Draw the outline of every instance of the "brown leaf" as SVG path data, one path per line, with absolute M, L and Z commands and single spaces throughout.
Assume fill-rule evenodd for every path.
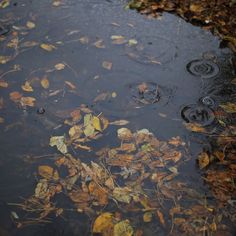
M 102 64 L 102 66 L 104 69 L 111 70 L 112 68 L 112 62 L 106 61 L 105 60 Z
M 9 87 L 8 86 L 8 83 L 6 81 L 2 80 L 0 80 L 0 87 L 5 88 Z
M 33 92 L 33 88 L 32 87 L 28 81 L 26 81 L 24 85 L 21 86 L 22 90 L 28 92 Z
M 39 175 L 43 177 L 43 178 L 50 179 L 58 180 L 59 179 L 59 175 L 58 172 L 51 167 L 46 165 L 42 165 L 38 167 L 38 171 Z
M 157 215 L 159 220 L 163 227 L 167 226 L 166 225 L 165 220 L 163 214 L 160 210 L 157 210 Z
M 76 87 L 73 83 L 69 81 L 65 81 L 65 83 L 70 89 L 75 90 L 76 88 Z
M 186 128 L 191 131 L 194 132 L 202 132 L 202 133 L 206 132 L 205 128 L 197 124 L 191 123 L 187 123 L 189 124 L 185 124 Z
M 10 99 L 15 102 L 21 101 L 20 100 L 22 96 L 22 94 L 16 91 L 12 92 L 10 94 Z
M 209 155 L 205 152 L 203 152 L 199 154 L 198 158 L 199 168 L 202 169 L 208 166 L 210 162 Z
M 36 99 L 32 97 L 21 97 L 20 102 L 22 106 L 27 106 L 34 107 Z
M 103 235 L 104 236 L 109 236 L 113 235 L 114 226 L 113 221 L 113 214 L 108 212 L 105 212 L 98 216 L 95 221 L 93 227 L 93 233 L 99 233 Z
M 83 44 L 88 44 L 89 42 L 89 38 L 86 36 L 82 37 L 78 40 Z

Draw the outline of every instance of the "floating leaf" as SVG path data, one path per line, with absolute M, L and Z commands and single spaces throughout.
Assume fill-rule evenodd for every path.
M 80 138 L 83 133 L 83 132 L 81 128 L 82 127 L 78 125 L 74 125 L 76 126 L 71 127 L 69 131 L 69 136 L 73 139 L 75 139 Z
M 0 64 L 5 64 L 11 60 L 13 58 L 10 56 L 0 56 Z
M 117 35 L 112 35 L 111 37 L 113 45 L 114 44 L 120 45 L 125 43 L 128 41 L 123 37 L 125 36 Z
M 162 212 L 159 210 L 157 210 L 157 215 L 159 219 L 159 220 L 163 227 L 164 225 L 164 228 L 166 224 L 165 223 L 164 217 Z
M 31 21 L 27 21 L 26 26 L 28 27 L 26 28 L 32 29 L 36 27 L 35 23 Z
M 101 131 L 102 131 L 100 120 L 98 117 L 94 116 L 93 117 L 93 125 L 96 130 Z
M 137 45 L 138 43 L 139 42 L 135 39 L 130 39 L 128 42 L 129 46 Z
M 88 44 L 89 42 L 89 38 L 86 36 L 82 37 L 78 40 L 83 44 Z
M 51 167 L 46 165 L 42 165 L 38 167 L 38 171 L 39 175 L 46 179 L 50 179 L 54 178 L 52 179 L 57 180 L 59 179 L 59 176 L 58 171 L 53 171 L 55 170 Z
M 6 81 L 2 80 L 0 80 L 0 87 L 5 88 L 9 87 L 8 86 L 8 83 Z
M 186 126 L 186 128 L 191 131 L 194 132 L 204 132 L 202 133 L 206 132 L 205 128 L 197 124 L 192 123 L 188 123 L 184 125 Z
M 102 64 L 103 68 L 109 70 L 113 69 L 112 68 L 112 62 L 106 61 L 105 60 Z
M 100 39 L 94 43 L 94 46 L 98 48 L 105 48 L 105 45 L 103 44 L 103 40 Z
M 65 83 L 70 89 L 75 90 L 76 88 L 76 87 L 73 83 L 69 81 L 65 81 Z
M 43 77 L 41 81 L 40 80 L 41 85 L 44 89 L 48 89 L 50 85 L 49 81 L 46 76 L 44 77 Z
M 24 85 L 21 86 L 22 90 L 28 92 L 33 92 L 33 88 L 32 87 L 28 81 L 26 81 Z
M 10 99 L 15 102 L 19 101 L 21 99 L 22 95 L 22 94 L 16 91 L 12 92 L 10 94 Z
M 198 158 L 199 168 L 202 169 L 208 166 L 210 162 L 209 155 L 205 152 L 203 152 L 199 154 Z
M 109 123 L 110 125 L 123 126 L 129 124 L 129 121 L 125 120 L 116 120 L 118 121 L 114 121 Z
M 103 213 L 99 216 L 96 219 L 93 226 L 93 233 L 102 233 L 104 235 L 113 235 L 113 230 L 114 226 L 113 221 L 113 217 L 112 213 L 104 212 L 106 213 Z
M 125 128 L 121 128 L 117 130 L 118 138 L 122 140 L 129 140 L 133 138 L 133 134 L 132 133 L 129 129 Z
M 118 187 L 114 188 L 113 192 L 113 196 L 117 201 L 126 203 L 130 203 L 131 199 L 130 193 L 131 193 L 129 188 L 128 187 L 120 188 L 122 187 Z
M 63 70 L 65 68 L 65 64 L 61 63 L 59 63 L 54 66 L 56 70 Z
M 57 48 L 55 46 L 51 44 L 46 44 L 44 43 L 40 45 L 41 48 L 49 52 L 53 51 L 53 50 Z
M 67 147 L 65 143 L 65 137 L 63 136 L 55 136 L 50 138 L 50 142 L 49 144 L 51 147 L 56 146 L 59 151 L 64 154 L 66 154 L 68 152 Z
M 27 106 L 34 107 L 35 105 L 35 101 L 37 100 L 33 97 L 21 97 L 20 102 L 22 106 Z
M 236 113 L 236 104 L 235 103 L 227 102 L 229 103 L 219 105 L 220 107 L 224 109 L 227 113 Z
M 125 220 L 120 222 L 116 224 L 115 223 L 114 230 L 114 236 L 132 236 L 134 232 L 132 226 L 130 224 L 129 220 Z
M 10 4 L 10 0 L 2 0 L 0 3 L 0 8 L 5 8 L 9 6 Z
M 145 212 L 143 216 L 143 221 L 147 223 L 152 221 L 152 213 L 150 212 Z

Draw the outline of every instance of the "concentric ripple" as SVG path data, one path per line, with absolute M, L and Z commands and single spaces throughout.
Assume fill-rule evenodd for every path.
M 200 98 L 199 101 L 202 105 L 212 108 L 214 108 L 218 105 L 217 104 L 215 100 L 212 96 L 207 96 Z
M 210 60 L 200 59 L 202 60 L 194 60 L 187 64 L 187 68 L 188 72 L 197 77 L 203 78 L 204 79 L 208 79 L 216 77 L 219 74 L 220 70 L 219 66 L 212 61 Z
M 137 62 L 144 64 L 165 64 L 172 61 L 176 56 L 177 52 L 177 48 L 174 43 L 170 40 L 165 38 L 157 37 L 146 37 L 136 40 L 139 42 L 135 45 L 126 45 L 125 48 L 126 53 L 129 58 Z
M 181 114 L 182 118 L 188 123 L 195 123 L 202 126 L 206 126 L 210 125 L 214 122 L 215 118 L 214 112 L 208 107 L 204 106 L 196 105 L 197 104 L 193 104 L 191 105 L 186 106 L 182 109 Z
M 114 116 L 125 117 L 131 117 L 139 115 L 137 114 L 141 114 L 146 110 L 143 108 L 152 108 L 156 106 L 163 106 L 168 103 L 171 96 L 171 90 L 158 85 L 153 82 L 143 82 L 139 83 L 134 83 L 126 85 L 123 88 L 119 89 L 120 93 L 119 92 L 116 98 L 111 97 L 103 101 L 100 101 L 94 104 L 94 108 L 105 114 Z

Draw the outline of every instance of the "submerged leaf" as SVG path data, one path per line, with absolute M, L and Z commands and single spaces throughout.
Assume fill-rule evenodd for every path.
M 104 212 L 106 213 L 103 213 L 99 216 L 96 219 L 93 226 L 93 233 L 102 233 L 104 235 L 113 235 L 113 230 L 114 226 L 113 221 L 113 217 L 112 213 Z
M 227 113 L 236 113 L 236 104 L 235 103 L 227 102 L 229 103 L 219 105 L 220 107 L 224 109 Z
M 132 226 L 130 224 L 129 220 L 124 220 L 120 222 L 116 224 L 115 223 L 114 230 L 114 236 L 132 236 L 134 232 Z
M 209 155 L 205 152 L 201 152 L 203 153 L 199 154 L 198 158 L 199 168 L 202 169 L 208 166 L 210 162 Z
M 44 43 L 40 45 L 41 48 L 49 52 L 53 51 L 53 50 L 57 48 L 55 46 L 51 44 L 46 44 Z
M 27 92 L 33 92 L 33 88 L 32 87 L 28 81 L 26 81 L 24 85 L 21 86 L 22 90 L 26 91 Z
M 105 60 L 102 64 L 103 68 L 109 70 L 113 69 L 112 68 L 112 62 L 106 61 Z

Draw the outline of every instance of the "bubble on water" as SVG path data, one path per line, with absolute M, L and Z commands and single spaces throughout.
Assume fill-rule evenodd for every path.
M 190 62 L 187 64 L 187 68 L 188 72 L 197 77 L 199 77 L 203 79 L 208 79 L 216 77 L 220 72 L 220 69 L 218 65 L 212 61 L 210 60 L 201 59 L 199 60 L 194 60 Z
M 193 104 L 186 106 L 181 110 L 181 115 L 185 122 L 190 123 L 194 123 L 202 126 L 206 126 L 210 125 L 214 122 L 215 118 L 214 112 L 209 107 L 205 106 L 204 106 Z

